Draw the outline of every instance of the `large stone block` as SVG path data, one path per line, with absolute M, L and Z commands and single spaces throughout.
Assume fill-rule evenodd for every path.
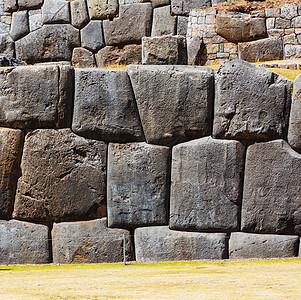
M 137 4 L 120 5 L 119 12 L 119 17 L 112 20 L 114 21 L 108 20 L 103 21 L 103 25 L 105 41 L 106 45 L 130 44 L 135 43 L 140 44 L 143 36 L 149 36 L 151 32 L 152 16 L 152 7 L 150 3 L 141 3 Z
M 106 202 L 105 192 L 106 186 L 106 144 L 102 142 L 90 140 L 77 136 L 67 129 L 54 130 L 50 129 L 34 130 L 26 135 L 24 148 L 21 165 L 22 175 L 18 181 L 13 217 L 19 219 L 41 221 L 49 221 L 76 220 L 86 218 L 93 218 L 103 213 Z
M 17 0 L 18 6 L 22 9 L 27 9 L 38 8 L 42 6 L 44 0 Z
M 42 10 L 40 9 L 36 10 L 32 10 L 28 12 L 29 16 L 29 27 L 31 32 L 40 28 L 43 26 L 42 19 Z
M 125 248 L 126 260 L 132 260 L 133 258 L 132 246 L 130 232 L 126 230 L 118 229 L 113 229 L 107 228 L 107 219 L 105 218 L 90 221 L 58 223 L 54 224 L 52 233 L 53 245 L 53 261 L 57 264 L 80 263 L 113 263 L 123 261 L 123 234 L 125 237 Z
M 19 9 L 18 8 L 17 0 L 6 0 L 2 1 L 3 3 L 3 10 L 6 12 L 11 12 Z
M 139 262 L 173 261 L 184 260 L 216 259 L 222 259 L 227 258 L 227 235 L 223 233 L 206 233 L 186 232 L 172 231 L 166 226 L 156 226 L 154 227 L 136 228 L 134 237 L 135 241 L 136 259 Z
M 48 238 L 48 227 L 44 225 L 27 223 L 15 220 L 6 221 L 0 220 L 0 264 L 45 264 L 50 262 L 50 258 Z
M 281 39 L 277 37 L 273 37 L 275 38 L 271 38 L 261 39 L 261 40 L 242 43 L 238 43 L 238 55 L 240 59 L 250 62 L 272 61 L 273 60 L 283 60 L 283 43 Z
M 171 184 L 170 229 L 193 231 L 221 231 L 226 232 L 238 229 L 240 211 L 242 182 L 244 159 L 244 147 L 241 143 L 237 141 L 215 140 L 210 137 L 200 139 L 177 145 L 173 148 L 172 157 Z
M 84 0 L 74 0 L 70 3 L 71 19 L 71 23 L 74 27 L 78 28 L 82 28 L 84 26 L 89 22 L 89 18 L 86 1 Z
M 21 130 L 18 130 L 2 128 L 0 130 L 0 195 L 0 218 L 7 219 L 11 217 L 17 182 L 18 177 L 19 173 L 19 166 L 21 157 L 23 140 L 23 135 Z
M 107 188 L 108 221 L 109 227 L 132 228 L 141 226 L 158 225 L 166 225 L 168 222 L 168 214 L 169 176 L 169 148 L 165 147 L 151 145 L 144 143 L 129 143 L 125 144 L 109 144 L 108 159 L 108 190 Z
M 198 36 L 197 35 L 192 38 L 190 38 L 187 42 L 187 54 L 188 64 L 191 65 L 199 65 L 201 62 L 201 58 L 204 48 L 205 48 L 202 39 Z
M 295 80 L 294 82 L 293 97 L 289 122 L 288 137 L 288 141 L 292 148 L 301 153 L 301 75 L 299 75 Z
M 65 60 L 70 61 L 72 56 L 72 52 L 73 48 L 80 46 L 80 42 L 79 31 L 72 26 L 68 24 L 54 24 L 52 25 L 45 25 L 41 28 L 32 32 L 26 36 L 16 42 L 16 56 L 18 59 L 25 60 L 29 63 L 39 62 L 44 61 L 63 61 Z
M 90 51 L 84 48 L 80 47 L 73 49 L 72 61 L 72 65 L 76 68 L 89 68 L 96 67 L 96 64 L 94 54 Z
M 300 204 L 301 200 L 301 175 L 300 171 L 301 165 L 301 155 L 291 149 L 289 145 L 283 140 L 277 140 L 269 142 L 250 145 L 247 151 L 242 206 L 242 231 L 260 233 L 270 233 L 301 234 L 301 208 Z
M 292 84 L 291 80 L 262 68 L 241 60 L 232 60 L 221 63 L 215 74 L 215 100 L 214 111 L 213 136 L 220 138 L 253 139 L 264 139 L 281 137 L 285 137 L 287 130 L 291 99 L 291 92 Z
M 96 20 L 92 20 L 80 31 L 81 37 L 81 46 L 93 51 L 97 51 L 105 46 L 103 35 L 102 21 Z
M 75 133 L 89 138 L 110 141 L 124 142 L 129 141 L 143 141 L 144 139 L 135 100 L 129 78 L 125 71 L 98 69 L 75 69 L 75 94 L 73 120 L 72 128 Z
M 190 10 L 194 9 L 198 9 L 208 7 L 212 6 L 211 5 L 211 1 L 209 0 L 171 0 L 171 9 L 173 14 L 178 15 L 182 15 L 189 16 L 189 14 Z
M 107 17 L 114 17 L 118 12 L 118 0 L 87 0 L 88 7 L 90 18 L 91 19 L 107 19 Z M 130 15 L 127 17 L 131 17 Z
M 146 139 L 148 143 L 167 145 L 171 145 L 211 134 L 211 117 L 213 89 L 213 74 L 212 69 L 205 67 L 181 66 L 136 66 L 132 65 L 127 68 L 133 87 L 143 128 Z
M 15 50 L 14 42 L 10 36 L 9 34 L 0 34 L 0 54 L 6 54 L 12 56 L 14 56 Z
M 216 19 L 216 32 L 227 40 L 235 43 L 239 42 L 243 42 L 255 40 L 260 39 L 267 37 L 266 25 L 265 18 L 252 18 L 249 14 L 229 12 L 222 12 L 217 14 Z
M 70 23 L 70 1 L 62 0 L 44 0 L 44 4 L 42 8 L 42 19 L 44 24 L 55 23 Z
M 148 65 L 152 64 L 153 65 L 183 65 L 187 64 L 187 59 L 186 38 L 183 36 L 174 36 L 166 35 L 168 36 L 156 37 L 144 37 L 142 40 L 142 63 Z
M 151 35 L 154 36 L 161 36 L 170 34 L 172 35 L 176 34 L 177 17 L 171 15 L 171 8 L 169 4 L 168 6 L 158 7 L 160 8 L 155 8 L 153 14 L 153 19 Z
M 11 36 L 13 40 L 15 40 L 19 39 L 29 33 L 30 29 L 29 28 L 29 20 L 27 11 L 20 11 L 18 12 L 14 12 L 12 16 L 12 22 L 11 26 L 10 35 Z
M 36 128 L 55 127 L 70 126 L 72 110 L 73 86 L 73 69 L 67 66 L 50 65 L 46 66 L 24 66 L 13 68 L 0 68 L 0 101 L 1 105 L 0 116 L 0 126 L 6 126 L 17 128 Z
M 233 259 L 252 258 L 261 258 L 292 257 L 297 255 L 298 243 L 298 236 L 280 235 L 256 234 L 238 232 L 231 233 L 229 244 L 229 258 Z

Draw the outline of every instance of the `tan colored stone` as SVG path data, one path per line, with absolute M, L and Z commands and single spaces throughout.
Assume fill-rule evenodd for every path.
M 96 67 L 96 65 L 94 55 L 92 52 L 84 48 L 79 47 L 73 49 L 72 60 L 72 65 L 77 68 Z

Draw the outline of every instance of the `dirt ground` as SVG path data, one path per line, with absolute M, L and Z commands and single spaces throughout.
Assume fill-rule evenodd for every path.
M 282 260 L 250 261 L 192 262 L 181 262 L 146 264 L 111 264 L 44 266 L 0 266 L 0 299 L 31 299 L 132 299 L 242 299 L 301 299 L 301 259 L 296 259 Z

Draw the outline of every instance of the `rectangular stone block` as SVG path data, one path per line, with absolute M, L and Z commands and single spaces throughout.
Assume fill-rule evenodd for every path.
M 168 215 L 169 175 L 169 148 L 160 146 L 151 145 L 144 143 L 137 143 L 117 144 L 109 143 L 108 160 L 108 186 L 107 190 L 108 220 L 108 227 L 133 228 L 141 226 L 160 225 L 166 225 L 168 222 Z
M 176 16 L 172 16 L 171 13 L 171 8 L 169 4 L 168 6 L 158 7 L 160 8 L 155 8 L 153 12 L 153 18 L 151 36 L 155 36 L 172 35 L 176 34 L 177 18 Z
M 17 0 L 18 4 L 19 7 L 23 9 L 29 9 L 41 7 L 43 3 L 43 0 Z
M 44 4 L 42 7 L 42 19 L 44 24 L 59 23 L 70 23 L 70 1 L 62 0 L 44 0 Z
M 95 19 L 107 19 L 107 17 L 114 17 L 118 12 L 118 0 L 87 0 L 88 8 L 90 19 L 94 20 Z
M 123 261 L 123 234 L 125 238 L 125 250 L 126 260 L 128 261 L 133 259 L 133 249 L 131 236 L 129 231 L 120 229 L 113 229 L 107 228 L 107 219 L 105 218 L 89 221 L 55 223 L 52 230 L 53 248 L 53 261 L 55 264 L 86 263 L 114 263 Z
M 44 225 L 28 223 L 15 220 L 6 221 L 0 220 L 0 264 L 45 264 L 50 262 L 50 258 L 48 236 L 48 227 Z
M 228 255 L 227 250 L 228 238 L 225 233 L 199 233 L 175 231 L 171 230 L 166 226 L 157 226 L 153 227 L 149 227 L 139 228 L 135 230 L 134 241 L 135 239 L 136 258 L 137 262 L 149 262 L 170 261 L 189 260 L 212 259 L 222 259 L 227 258 Z
M 70 126 L 73 97 L 73 68 L 66 66 L 50 65 L 40 66 L 30 66 L 11 68 L 0 68 L 0 101 L 1 105 L 0 118 L 0 126 L 8 126 L 16 128 L 36 128 L 55 127 Z
M 247 233 L 239 232 L 234 232 L 230 234 L 229 247 L 229 259 L 238 259 L 261 258 L 259 259 L 268 258 L 277 258 L 292 257 L 297 255 L 297 252 L 299 240 L 298 236 L 284 235 L 258 234 Z
M 171 7 L 173 14 L 178 15 L 182 15 L 189 16 L 189 12 L 194 9 L 199 9 L 212 6 L 211 5 L 211 1 L 209 0 L 171 0 Z
M 106 201 L 106 155 L 107 145 L 103 142 L 85 139 L 76 135 L 69 129 L 51 130 L 53 129 L 42 129 L 32 131 L 26 135 L 21 165 L 22 175 L 18 181 L 13 217 L 18 219 L 40 221 L 58 221 L 87 219 L 105 215 Z

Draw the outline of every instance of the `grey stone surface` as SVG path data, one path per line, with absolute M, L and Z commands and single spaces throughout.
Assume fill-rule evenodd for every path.
M 239 220 L 244 159 L 244 147 L 240 142 L 236 141 L 216 140 L 209 137 L 200 139 L 177 145 L 173 148 L 172 157 L 171 184 L 170 225 L 170 229 L 193 231 L 220 231 L 224 232 L 237 230 L 239 225 Z
M 19 167 L 21 156 L 22 151 L 23 135 L 21 130 L 17 130 L 5 128 L 0 128 L 0 191 L 1 195 L 0 200 L 0 218 L 5 219 L 9 219 L 11 216 L 17 181 L 19 173 Z
M 50 258 L 48 238 L 48 227 L 44 225 L 27 223 L 15 220 L 6 221 L 0 220 L 0 264 L 45 264 L 50 262 Z
M 188 64 L 191 65 L 199 65 L 201 61 L 201 57 L 204 49 L 204 45 L 201 38 L 200 37 L 196 35 L 187 41 L 187 52 Z
M 243 42 L 250 41 L 267 37 L 266 26 L 265 18 L 250 18 L 249 14 L 240 13 L 232 12 L 222 12 L 217 14 L 216 19 L 216 33 L 225 38 L 229 41 L 237 43 L 238 42 Z
M 89 138 L 107 141 L 127 142 L 130 141 L 144 141 L 143 134 L 133 93 L 129 78 L 125 71 L 117 70 L 93 69 L 75 69 L 75 91 L 74 108 L 72 129 L 75 133 Z
M 187 64 L 187 59 L 186 38 L 183 36 L 173 36 L 167 35 L 169 36 L 155 37 L 146 37 L 142 38 L 142 64 L 152 64 L 157 65 L 161 64 L 178 65 L 183 65 Z
M 181 35 L 186 36 L 187 32 L 188 22 L 188 17 L 182 16 L 178 16 L 177 19 L 177 35 Z
M 291 27 L 291 20 L 285 19 L 286 18 L 277 17 L 275 21 L 275 28 L 278 29 L 287 29 Z
M 79 28 L 81 28 L 86 25 L 89 21 L 89 17 L 87 8 L 87 4 L 85 0 L 75 0 L 70 3 L 71 19 L 71 23 L 74 27 Z
M 0 69 L 0 100 L 1 104 L 0 117 L 0 126 L 8 126 L 16 128 L 40 128 L 70 126 L 72 106 L 73 70 L 67 66 L 62 66 L 50 65 L 48 66 L 30 66 L 11 68 L 4 68 Z
M 261 258 L 292 257 L 297 255 L 298 243 L 298 236 L 282 235 L 255 234 L 239 232 L 233 232 L 230 237 L 229 244 L 229 258 L 233 259 L 252 258 Z
M 199 9 L 212 6 L 211 5 L 211 1 L 209 0 L 171 0 L 171 9 L 174 15 L 182 15 L 189 16 L 189 14 L 190 10 L 195 9 Z
M 81 39 L 81 46 L 93 51 L 97 51 L 105 46 L 103 34 L 102 21 L 96 20 L 92 20 L 80 31 Z
M 172 35 L 176 34 L 177 17 L 171 15 L 171 7 L 169 4 L 168 6 L 158 7 L 160 8 L 155 8 L 153 11 L 153 18 L 151 36 L 155 36 Z
M 118 12 L 118 0 L 87 0 L 89 13 L 90 19 L 107 19 L 107 17 L 114 17 Z M 131 15 L 127 16 L 130 17 L 130 16 Z
M 42 19 L 42 10 L 40 9 L 36 10 L 32 10 L 28 12 L 29 16 L 29 27 L 31 32 L 40 28 L 43 26 Z
M 0 34 L 0 54 L 8 54 L 6 55 L 14 56 L 14 42 L 10 36 L 9 34 Z
M 57 24 L 53 25 L 45 25 L 41 28 L 32 32 L 26 36 L 16 42 L 16 56 L 18 59 L 25 60 L 30 63 L 36 62 L 47 61 L 62 61 L 66 60 L 70 61 L 72 56 L 72 52 L 73 48 L 81 46 L 80 45 L 79 31 L 70 25 L 68 24 Z
M 0 54 L 0 67 L 6 67 L 17 66 L 21 66 L 25 64 L 24 62 L 17 59 L 9 55 L 5 54 Z
M 297 76 L 294 82 L 293 97 L 289 122 L 288 137 L 288 142 L 291 146 L 294 149 L 300 153 L 301 153 L 301 75 Z
M 18 6 L 22 9 L 27 9 L 38 8 L 42 6 L 44 0 L 17 0 Z
M 10 12 L 14 11 L 18 9 L 17 0 L 7 0 L 3 1 L 3 10 L 6 12 Z
M 20 11 L 18 12 L 14 12 L 12 15 L 12 22 L 10 32 L 10 36 L 11 36 L 13 40 L 15 40 L 19 39 L 29 33 L 30 29 L 29 28 L 29 20 L 27 11 Z
M 286 136 L 290 109 L 292 81 L 284 77 L 244 61 L 240 60 L 232 60 L 221 63 L 215 74 L 215 100 L 213 130 L 213 136 L 220 138 L 253 139 L 262 139 L 282 137 Z
M 281 12 L 281 17 L 288 19 L 292 19 L 292 18 L 297 16 L 298 14 L 298 10 L 297 6 L 292 5 L 288 4 L 284 4 L 281 8 L 280 10 Z
M 301 155 L 291 149 L 289 145 L 283 140 L 277 140 L 269 142 L 255 144 L 248 147 L 246 158 L 244 185 L 242 208 L 242 231 L 260 233 L 270 233 L 301 234 L 301 208 L 300 204 L 301 198 L 301 185 L 300 187 L 301 177 L 300 171 L 301 165 Z
M 1 20 L 0 23 L 0 34 L 2 34 L 9 33 L 10 31 L 11 25 L 7 23 L 6 23 Z
M 212 70 L 206 67 L 180 66 L 136 66 L 132 65 L 127 67 L 128 73 L 131 79 L 145 136 L 148 143 L 167 145 L 172 145 L 192 139 L 208 135 L 211 133 L 211 113 L 213 97 L 213 74 Z
M 238 43 L 238 54 L 240 59 L 250 62 L 272 61 L 275 60 L 283 60 L 283 43 L 281 38 L 275 37 L 270 38 L 262 39 L 261 40 L 242 43 Z
M 141 43 L 141 39 L 145 36 L 149 36 L 151 32 L 152 16 L 152 7 L 150 3 L 140 3 L 137 4 L 120 5 L 119 10 L 119 17 L 114 19 L 113 21 L 107 20 L 103 21 L 104 34 L 105 40 L 106 45 L 116 45 L 120 44 Z M 135 17 L 128 17 L 133 16 Z
M 42 7 L 42 19 L 44 24 L 55 23 L 70 23 L 70 1 L 62 0 L 44 0 L 44 4 Z
M 73 49 L 72 60 L 72 65 L 77 68 L 89 68 L 96 67 L 96 63 L 94 55 L 92 52 L 84 48 L 80 47 Z
M 107 219 L 105 218 L 90 221 L 54 223 L 52 234 L 53 242 L 53 260 L 55 264 L 84 263 L 114 263 L 123 261 L 123 233 L 125 236 L 126 244 L 126 260 L 128 261 L 133 259 L 132 246 L 130 232 L 126 230 L 118 229 L 113 229 L 107 228 Z
M 136 143 L 116 144 L 110 143 L 108 154 L 108 187 L 107 191 L 108 221 L 108 227 L 131 228 L 153 225 L 167 225 L 168 221 L 168 217 L 169 173 L 169 148 L 160 146 L 151 145 L 144 143 Z
M 22 175 L 18 181 L 13 217 L 19 219 L 41 221 L 50 221 L 79 220 L 85 218 L 94 218 L 103 211 L 106 204 L 105 194 L 106 184 L 106 150 L 107 146 L 104 142 L 89 140 L 78 136 L 72 133 L 70 129 L 62 129 L 58 130 L 48 129 L 39 129 L 26 134 L 21 166 Z
M 170 0 L 151 0 L 151 1 L 153 8 L 159 7 L 162 6 L 168 5 L 170 4 Z
M 135 239 L 136 259 L 139 262 L 173 261 L 184 260 L 216 259 L 222 259 L 227 258 L 227 235 L 223 233 L 206 233 L 186 232 L 182 232 L 170 230 L 167 226 L 156 226 L 154 227 L 136 228 L 134 239 Z
M 285 45 L 285 57 L 286 59 L 290 59 L 301 58 L 301 45 Z

